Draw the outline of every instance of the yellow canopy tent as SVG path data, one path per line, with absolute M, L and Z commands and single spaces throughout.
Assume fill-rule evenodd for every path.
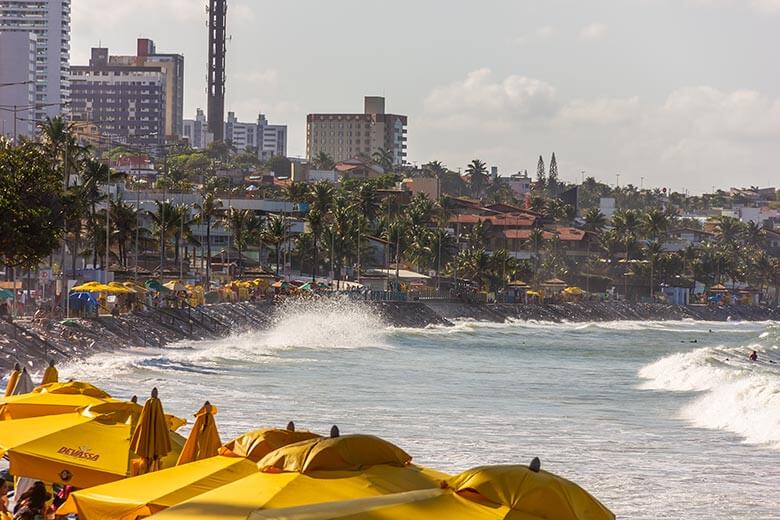
M 285 445 L 318 436 L 312 433 L 266 428 L 247 433 L 225 444 L 220 450 L 220 455 L 123 480 L 79 491 L 71 495 L 71 499 L 58 510 L 59 514 L 79 514 L 89 520 L 114 519 L 129 520 L 147 516 L 244 477 L 258 472 L 257 460 L 275 449 Z
M 220 447 L 221 442 L 214 418 L 217 412 L 216 408 L 207 401 L 204 405 L 195 415 L 196 421 L 184 446 L 177 462 L 177 466 L 198 460 L 216 456 Z
M 86 408 L 79 413 L 73 413 L 0 421 L 0 453 L 8 456 L 11 472 L 17 475 L 54 483 L 69 484 L 79 488 L 89 487 L 124 478 L 132 474 L 132 460 L 137 456 L 130 448 L 129 440 L 137 415 L 138 405 L 120 402 L 94 405 Z M 169 440 L 175 447 L 169 456 L 163 460 L 163 464 L 174 465 L 185 439 L 174 432 L 168 432 Z
M 333 520 L 443 519 L 454 520 L 614 520 L 615 516 L 596 499 L 574 483 L 544 471 L 534 472 L 525 466 L 488 466 L 469 470 L 444 482 L 441 489 L 422 490 L 370 498 L 279 509 L 258 510 L 249 515 L 250 520 L 278 519 L 295 520 L 322 518 Z

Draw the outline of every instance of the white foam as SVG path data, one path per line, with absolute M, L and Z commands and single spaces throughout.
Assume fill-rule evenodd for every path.
M 646 380 L 639 387 L 646 389 L 677 392 L 696 392 L 701 393 L 680 410 L 680 416 L 696 427 L 728 431 L 740 435 L 747 443 L 767 445 L 780 450 L 780 360 L 778 347 L 757 344 L 744 347 L 722 348 L 707 347 L 684 353 L 672 354 L 639 370 L 639 376 Z M 759 362 L 752 362 L 747 358 L 754 349 L 759 357 Z

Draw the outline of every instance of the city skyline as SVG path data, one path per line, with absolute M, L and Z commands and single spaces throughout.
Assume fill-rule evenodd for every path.
M 770 0 L 746 2 L 722 0 L 674 2 L 664 0 L 596 1 L 585 7 L 564 2 L 449 6 L 445 17 L 434 3 L 399 2 L 391 12 L 371 13 L 354 0 L 321 5 L 307 0 L 288 5 L 230 2 L 228 9 L 227 111 L 234 111 L 241 120 L 252 120 L 260 111 L 289 126 L 289 155 L 305 156 L 306 114 L 317 112 L 359 112 L 362 95 L 384 95 L 393 111 L 409 115 L 409 160 L 418 164 L 439 159 L 455 171 L 477 157 L 499 168 L 504 176 L 526 168 L 533 174 L 538 156 L 557 153 L 563 179 L 579 180 L 582 170 L 608 183 L 633 184 L 699 192 L 732 185 L 766 185 L 777 177 L 775 164 L 780 157 L 780 77 L 766 49 L 779 44 L 780 2 Z M 154 38 L 160 48 L 186 55 L 185 117 L 193 118 L 196 107 L 205 108 L 206 14 L 202 2 L 182 0 L 160 4 L 146 0 L 127 5 L 113 1 L 80 0 L 74 3 L 72 63 L 80 63 L 97 42 L 123 53 L 133 48 L 136 37 Z

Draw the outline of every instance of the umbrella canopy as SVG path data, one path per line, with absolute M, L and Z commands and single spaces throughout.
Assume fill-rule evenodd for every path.
M 212 457 L 80 491 L 72 495 L 72 499 L 58 510 L 59 514 L 79 514 L 88 519 L 132 519 L 147 516 L 244 477 L 258 472 L 257 461 L 272 450 L 296 442 L 319 436 L 312 433 L 266 428 L 247 433 L 225 444 L 220 450 L 220 455 Z
M 123 284 L 116 282 L 110 282 L 108 285 L 109 289 L 107 292 L 114 294 L 125 294 L 134 293 L 135 291 L 127 287 Z
M 568 295 L 579 296 L 584 294 L 585 292 L 584 290 L 578 287 L 566 287 L 563 292 Z
M 560 279 L 556 278 L 552 278 L 542 283 L 543 286 L 559 287 L 564 287 L 566 286 L 566 282 Z
M 282 447 L 303 441 L 321 437 L 314 433 L 303 431 L 293 431 L 286 429 L 279 429 L 265 428 L 246 433 L 232 440 L 221 447 L 219 451 L 220 455 L 244 457 L 257 462 L 273 451 Z
M 144 283 L 144 287 L 150 290 L 161 292 L 168 292 L 169 290 L 168 288 L 162 285 L 159 281 L 154 279 L 150 279 Z
M 715 285 L 714 285 L 709 288 L 709 292 L 728 292 L 727 288 L 721 284 L 717 284 Z
M 12 291 L 2 288 L 0 288 L 0 299 L 6 299 L 13 298 L 14 295 Z
M 7 397 L 12 395 L 15 387 L 21 374 L 21 369 L 20 364 L 16 363 L 14 368 L 9 375 L 4 395 Z
M 55 415 L 74 412 L 83 407 L 110 402 L 121 402 L 110 398 L 108 394 L 97 388 L 86 383 L 76 382 L 67 382 L 65 383 L 53 383 L 37 387 L 30 393 L 7 397 L 0 400 L 0 420 L 9 420 L 50 415 Z
M 8 456 L 12 474 L 54 483 L 69 484 L 80 488 L 89 487 L 125 478 L 132 474 L 132 460 L 137 456 L 130 448 L 129 440 L 133 424 L 136 420 L 139 406 L 132 403 L 112 403 L 89 406 L 78 413 L 73 413 L 0 421 L 0 453 Z M 176 447 L 173 455 L 164 460 L 164 464 L 174 464 L 184 440 L 180 435 L 168 432 L 169 439 Z
M 164 284 L 163 283 L 163 287 L 175 292 L 183 291 L 187 290 L 184 284 L 180 281 L 176 280 L 177 281 L 170 281 Z
M 289 283 L 285 281 L 277 281 L 272 284 L 271 283 L 271 287 L 276 288 L 283 288 L 285 289 L 289 287 Z
M 245 520 L 254 510 L 283 508 L 396 493 L 420 489 L 438 489 L 445 474 L 410 465 L 403 467 L 384 465 L 375 465 L 363 471 L 321 470 L 307 474 L 295 473 L 271 473 L 257 472 L 234 482 L 199 495 L 159 513 L 154 518 L 162 520 Z M 313 516 L 308 518 L 329 518 Z
M 160 469 L 160 460 L 172 451 L 168 426 L 161 402 L 158 397 L 157 389 L 153 388 L 151 395 L 144 405 L 140 418 L 130 441 L 130 449 L 143 459 L 145 464 L 144 472 Z
M 104 285 L 97 281 L 89 281 L 71 288 L 71 292 L 96 292 L 95 287 L 100 287 Z
M 41 385 L 44 385 L 58 382 L 58 371 L 55 366 L 53 359 L 45 370 L 42 378 Z
M 523 288 L 527 288 L 528 284 L 525 282 L 521 280 L 514 280 L 510 282 L 509 282 L 508 286 L 511 287 Z
M 124 282 L 123 285 L 127 288 L 136 293 L 144 293 L 149 292 L 147 288 L 141 285 L 137 284 L 133 282 Z
M 375 465 L 385 465 L 404 466 L 410 462 L 412 457 L 400 448 L 378 437 L 367 435 L 348 435 L 336 437 L 317 438 L 289 445 L 272 452 L 257 463 L 265 471 L 310 473 L 319 469 L 357 471 Z
M 220 447 L 221 442 L 214 418 L 217 412 L 216 408 L 207 401 L 203 407 L 195 414 L 196 420 L 177 462 L 178 465 L 184 464 L 198 460 L 216 456 Z
M 615 516 L 597 500 L 574 483 L 543 471 L 535 472 L 524 466 L 489 466 L 469 470 L 446 481 L 441 489 L 423 490 L 378 497 L 275 510 L 257 511 L 248 516 L 250 520 L 272 519 L 301 520 L 311 518 L 327 518 L 331 520 L 380 520 L 413 518 L 417 519 L 492 520 L 614 520 Z

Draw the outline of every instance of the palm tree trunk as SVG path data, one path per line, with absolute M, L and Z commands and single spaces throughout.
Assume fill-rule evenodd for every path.
M 206 240 L 207 238 L 207 250 L 206 273 L 206 290 L 208 291 L 210 288 L 210 281 L 211 259 L 211 243 L 210 239 L 211 223 L 210 217 L 207 221 Z
M 314 245 L 314 259 L 312 269 L 312 282 L 316 282 L 317 269 L 318 255 L 318 246 L 316 234 L 315 233 L 313 245 Z

